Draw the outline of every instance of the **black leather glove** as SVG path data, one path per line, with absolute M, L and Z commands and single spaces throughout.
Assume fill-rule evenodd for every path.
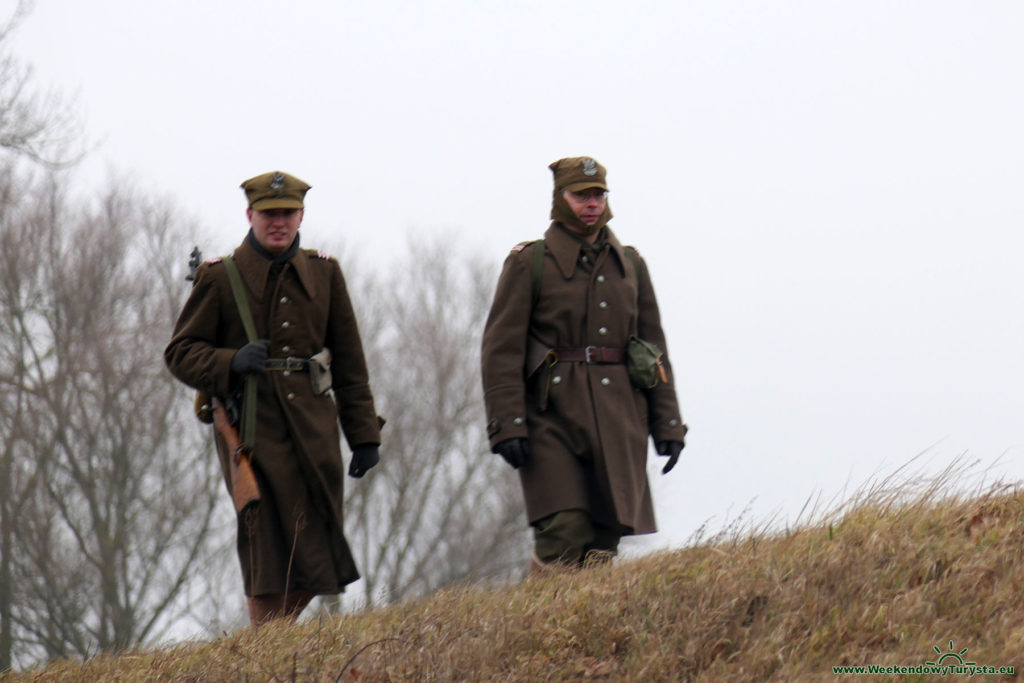
M 376 444 L 365 444 L 354 447 L 353 451 L 348 474 L 354 478 L 360 478 L 370 469 L 379 463 L 379 446 Z
M 231 372 L 239 375 L 254 374 L 266 374 L 264 364 L 269 354 L 270 341 L 266 339 L 260 339 L 246 344 L 236 352 L 231 361 L 230 366 Z
M 512 438 L 501 441 L 493 447 L 492 452 L 501 455 L 515 470 L 524 465 L 531 456 L 531 450 L 528 439 L 519 437 L 521 438 Z
M 680 453 L 684 447 L 684 443 L 679 441 L 664 441 L 656 443 L 656 450 L 659 455 L 670 457 L 662 471 L 663 474 L 667 474 L 676 464 L 679 458 Z

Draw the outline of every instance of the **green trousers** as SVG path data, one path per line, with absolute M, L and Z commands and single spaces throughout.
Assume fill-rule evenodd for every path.
M 572 566 L 582 566 L 591 551 L 600 551 L 604 553 L 614 555 L 622 535 L 622 528 L 612 528 L 594 523 L 589 514 L 582 510 L 574 509 L 561 511 L 540 520 L 534 526 L 534 551 L 537 558 L 544 563 L 556 563 Z

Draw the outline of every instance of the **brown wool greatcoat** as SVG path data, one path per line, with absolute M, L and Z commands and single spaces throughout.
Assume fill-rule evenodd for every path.
M 358 328 L 342 273 L 336 260 L 306 249 L 299 249 L 274 278 L 270 261 L 257 253 L 246 239 L 233 253 L 245 286 L 258 337 L 270 340 L 270 358 L 309 357 L 326 347 L 332 353 L 332 394 L 314 394 L 308 373 L 271 371 L 259 378 L 253 463 L 262 491 L 255 519 L 239 519 L 238 548 L 247 596 L 307 590 L 319 594 L 337 593 L 359 576 L 342 530 L 343 466 L 340 449 L 339 421 L 349 445 L 380 444 L 380 425 L 375 409 Z M 224 398 L 233 390 L 230 365 L 234 353 L 248 342 L 224 264 L 216 259 L 197 268 L 193 289 L 180 315 L 164 357 L 171 372 L 185 384 Z M 228 454 L 218 437 L 218 450 L 225 473 Z
M 482 345 L 482 374 L 490 444 L 521 436 L 529 439 L 533 456 L 519 470 L 529 522 L 533 523 L 563 509 L 585 509 L 600 524 L 625 526 L 625 534 L 657 531 L 646 471 L 647 439 L 683 441 L 685 433 L 666 352 L 665 361 L 669 382 L 646 391 L 632 388 L 624 365 L 565 362 L 538 368 L 538 349 L 596 346 L 625 347 L 631 334 L 666 348 L 657 302 L 646 264 L 633 249 L 632 260 L 610 229 L 595 262 L 581 261 L 581 241 L 556 222 L 546 231 L 542 281 L 537 305 L 531 306 L 531 279 L 536 242 L 517 246 L 506 258 L 485 328 Z M 544 387 L 548 387 L 548 405 L 542 411 L 539 398 Z

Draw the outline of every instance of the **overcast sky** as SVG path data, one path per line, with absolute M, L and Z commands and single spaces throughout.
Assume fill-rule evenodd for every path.
M 232 248 L 246 231 L 241 180 L 265 171 L 283 169 L 310 182 L 302 243 L 335 242 L 339 235 L 381 265 L 415 247 L 418 233 L 446 233 L 498 267 L 514 243 L 540 236 L 549 221 L 551 160 L 589 154 L 607 166 L 616 234 L 646 257 L 655 281 L 690 437 L 680 465 L 666 478 L 651 464 L 660 532 L 646 548 L 682 545 L 704 521 L 717 530 L 748 508 L 750 518 L 793 521 L 809 496 L 831 497 L 928 451 L 919 464 L 932 472 L 962 454 L 1009 480 L 1024 479 L 1024 282 L 1021 189 L 1024 185 L 1024 4 L 1017 1 L 888 0 L 764 2 L 393 1 L 41 0 L 13 41 L 18 56 L 34 66 L 37 82 L 73 96 L 95 148 L 75 175 L 79 183 L 99 185 L 111 171 L 189 208 L 208 231 L 207 254 Z

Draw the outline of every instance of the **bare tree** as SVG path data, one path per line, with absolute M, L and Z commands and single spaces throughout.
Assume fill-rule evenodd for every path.
M 115 650 L 161 637 L 190 606 L 182 601 L 211 539 L 214 509 L 222 495 L 208 436 L 198 431 L 182 390 L 164 370 L 160 351 L 169 336 L 173 315 L 185 291 L 168 283 L 181 277 L 185 263 L 166 260 L 183 242 L 174 210 L 111 189 L 93 208 L 69 203 L 54 176 L 31 180 L 8 167 L 0 177 L 0 443 L 0 537 L 4 555 L 0 567 L 0 670 L 41 657 L 84 655 L 100 650 Z
M 81 141 L 80 125 L 69 104 L 58 94 L 33 88 L 31 68 L 19 62 L 9 50 L 11 36 L 33 8 L 30 0 L 18 0 L 12 13 L 0 26 L 0 148 L 39 163 L 55 167 L 73 163 L 81 156 L 73 150 Z
M 454 240 L 417 238 L 415 252 L 382 277 L 346 266 L 361 326 L 379 411 L 388 419 L 383 432 L 382 463 L 362 480 L 349 484 L 346 502 L 346 529 L 363 576 L 362 602 L 392 602 L 415 597 L 456 582 L 506 579 L 522 572 L 529 550 L 522 499 L 514 473 L 498 457 L 488 453 L 479 369 L 480 336 L 496 278 L 491 263 L 453 249 Z
M 167 280 L 167 267 L 143 266 L 152 254 L 164 254 L 173 242 L 168 211 L 110 192 L 100 206 L 88 210 L 67 203 L 56 175 L 42 176 L 39 166 L 53 169 L 76 162 L 81 128 L 64 99 L 34 87 L 31 70 L 10 53 L 10 38 L 33 7 L 30 0 L 18 0 L 9 16 L 0 18 L 0 355 L 0 671 L 37 658 L 115 648 L 150 638 L 167 628 L 172 611 L 181 610 L 188 569 L 196 564 L 196 550 L 207 542 L 209 523 L 208 480 L 192 461 L 210 449 L 197 432 L 182 429 L 184 400 L 172 405 L 172 384 L 151 344 L 169 328 L 170 287 L 149 288 L 150 278 Z
M 0 224 L 3 228 L 2 242 L 3 318 L 0 323 L 0 363 L 10 372 L 0 380 L 0 673 L 13 663 L 16 530 L 21 527 L 19 520 L 32 509 L 32 492 L 36 491 L 42 466 L 35 468 L 19 459 L 36 432 L 33 394 L 29 391 L 27 369 L 22 360 L 31 349 L 24 345 L 33 303 L 31 297 L 39 289 L 38 272 L 27 272 L 17 266 L 25 250 L 14 244 L 14 233 L 11 229 L 22 217 L 16 206 L 17 198 L 24 191 L 14 183 L 16 160 L 22 158 L 51 167 L 66 165 L 76 160 L 72 145 L 79 139 L 78 124 L 69 107 L 54 93 L 41 93 L 32 87 L 30 69 L 18 62 L 9 49 L 11 36 L 32 9 L 31 0 L 19 0 L 9 16 L 0 18 L 0 153 Z

